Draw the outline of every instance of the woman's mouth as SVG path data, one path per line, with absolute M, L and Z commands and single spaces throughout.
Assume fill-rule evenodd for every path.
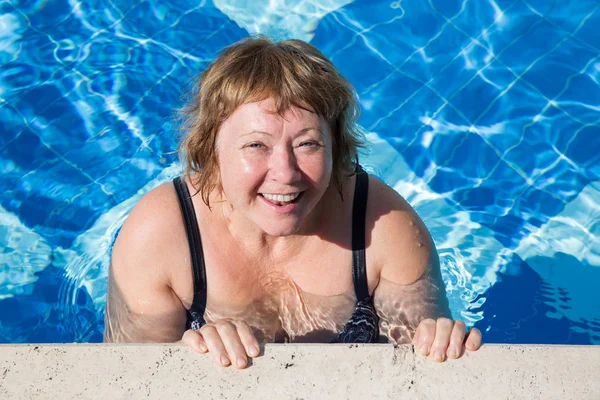
M 269 203 L 275 206 L 280 207 L 284 207 L 291 204 L 297 203 L 302 196 L 303 192 L 295 192 L 297 193 L 282 194 L 260 193 L 261 196 Z

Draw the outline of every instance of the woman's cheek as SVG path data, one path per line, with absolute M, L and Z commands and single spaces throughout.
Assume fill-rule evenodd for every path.
M 238 173 L 241 173 L 245 175 L 251 175 L 257 172 L 258 169 L 265 163 L 264 159 L 255 155 L 242 155 L 239 160 Z
M 310 160 L 311 168 L 313 172 L 319 176 L 319 180 L 326 179 L 331 175 L 332 171 L 332 158 L 325 152 L 321 154 L 320 153 L 320 157 L 315 157 Z

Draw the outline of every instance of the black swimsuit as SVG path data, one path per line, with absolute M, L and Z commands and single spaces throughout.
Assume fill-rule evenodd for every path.
M 353 261 L 352 268 L 355 293 L 358 301 L 356 308 L 350 319 L 332 343 L 373 343 L 378 341 L 379 331 L 378 327 L 379 319 L 375 311 L 372 298 L 369 294 L 366 271 L 365 252 L 365 223 L 368 188 L 368 174 L 358 165 L 356 176 L 356 184 L 352 214 L 352 241 Z M 204 258 L 200 234 L 192 201 L 186 183 L 178 176 L 173 181 L 177 193 L 188 238 L 192 264 L 194 296 L 192 304 L 187 313 L 186 329 L 199 329 L 205 324 L 204 313 L 206 306 L 207 289 Z

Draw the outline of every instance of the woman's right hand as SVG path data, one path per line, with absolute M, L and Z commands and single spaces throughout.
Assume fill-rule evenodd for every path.
M 195 351 L 199 353 L 211 353 L 213 362 L 220 366 L 227 367 L 232 364 L 240 369 L 245 368 L 248 364 L 248 357 L 257 357 L 260 352 L 258 342 L 248 324 L 243 321 L 228 319 L 223 319 L 213 323 L 207 323 L 196 331 L 190 329 L 184 332 L 181 342 L 189 346 Z

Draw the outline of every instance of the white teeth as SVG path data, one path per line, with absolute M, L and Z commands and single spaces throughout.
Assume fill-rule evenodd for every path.
M 272 201 L 283 202 L 290 202 L 297 198 L 299 196 L 300 192 L 295 193 L 286 195 L 272 194 L 263 193 L 262 195 L 267 199 Z

